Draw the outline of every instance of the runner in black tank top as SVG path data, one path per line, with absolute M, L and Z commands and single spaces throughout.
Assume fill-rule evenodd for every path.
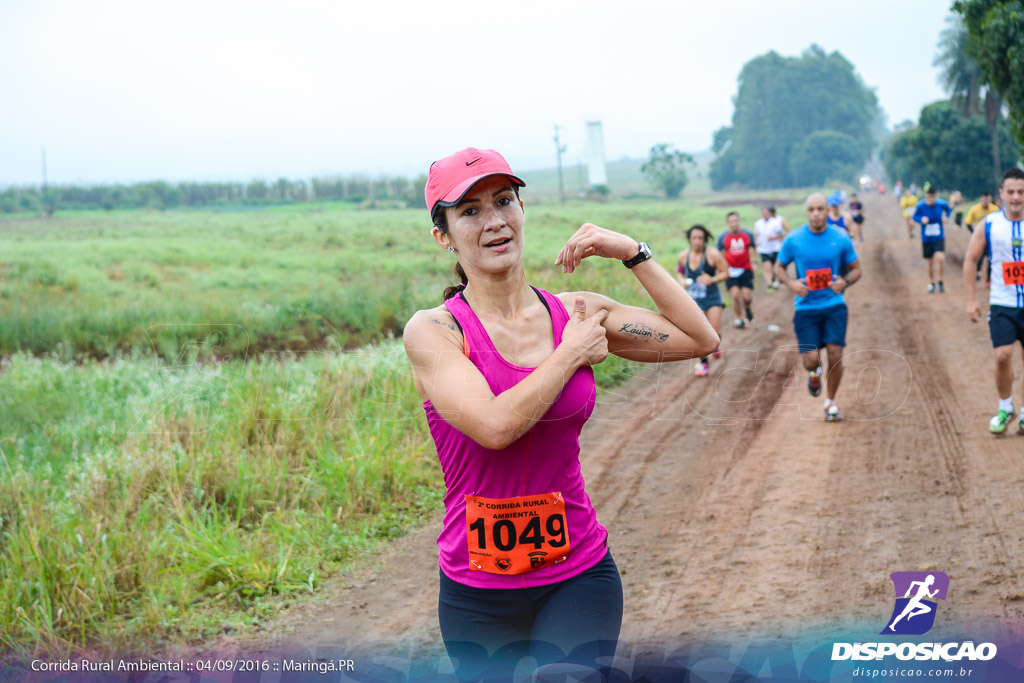
M 711 246 L 712 234 L 703 225 L 694 225 L 686 233 L 692 249 L 685 250 L 680 254 L 677 266 L 677 279 L 687 291 L 705 314 L 716 332 L 720 334 L 723 302 L 718 284 L 728 278 L 728 266 L 721 252 Z M 695 376 L 706 376 L 709 372 L 709 358 L 705 356 L 701 358 L 695 369 Z M 716 349 L 712 356 L 716 358 L 720 357 L 720 350 Z M 692 263 L 694 255 L 698 257 L 696 264 Z

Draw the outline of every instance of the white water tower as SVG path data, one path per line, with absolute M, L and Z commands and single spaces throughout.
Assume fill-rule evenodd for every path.
M 587 130 L 589 161 L 589 182 L 591 187 L 607 186 L 607 178 L 603 138 L 602 121 L 587 121 Z

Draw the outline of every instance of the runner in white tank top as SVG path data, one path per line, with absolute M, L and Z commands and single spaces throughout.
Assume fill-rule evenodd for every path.
M 996 357 L 995 381 L 999 399 L 999 412 L 991 419 L 989 429 L 994 434 L 1003 434 L 1014 415 L 1012 399 L 1013 365 L 1012 358 L 1015 343 L 1019 341 L 1024 345 L 1024 170 L 1012 167 L 1003 175 L 999 190 L 1004 206 L 1004 210 L 986 216 L 983 229 L 974 230 L 964 258 L 964 280 L 968 295 L 967 313 L 972 322 L 980 322 L 981 312 L 976 293 L 976 266 L 984 254 L 989 256 L 992 274 L 988 320 L 991 338 Z M 1018 425 L 1020 432 L 1024 432 L 1024 407 Z

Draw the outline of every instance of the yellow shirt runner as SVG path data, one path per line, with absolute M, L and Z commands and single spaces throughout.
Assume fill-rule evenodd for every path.
M 903 210 L 904 215 L 908 217 L 912 216 L 919 200 L 914 194 L 904 195 L 900 200 L 900 205 Z
M 966 225 L 973 231 L 974 227 L 988 215 L 1001 210 L 993 203 L 989 203 L 988 207 L 984 208 L 980 202 L 972 206 L 969 210 L 966 216 Z

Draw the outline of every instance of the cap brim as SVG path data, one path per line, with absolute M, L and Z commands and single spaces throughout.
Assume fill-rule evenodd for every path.
M 450 191 L 442 198 L 435 203 L 434 210 L 438 206 L 449 207 L 458 204 L 469 190 L 478 182 L 487 178 L 498 176 L 503 176 L 509 178 L 512 182 L 520 187 L 525 187 L 526 183 L 516 176 L 511 174 L 497 172 L 495 173 L 488 173 L 465 180 Z

